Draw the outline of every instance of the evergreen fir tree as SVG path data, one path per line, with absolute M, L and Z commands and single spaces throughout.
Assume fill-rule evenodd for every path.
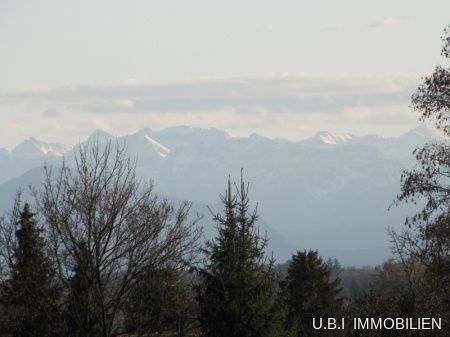
M 139 335 L 162 334 L 163 335 L 168 333 L 178 336 L 186 336 L 191 329 L 192 331 L 196 318 L 196 306 L 195 299 L 184 284 L 179 271 L 170 268 L 158 269 L 149 267 L 144 276 L 133 288 L 129 295 L 125 308 L 125 325 L 128 332 L 136 333 Z
M 101 332 L 100 324 L 101 306 L 101 301 L 98 294 L 95 290 L 97 286 L 94 281 L 96 281 L 92 255 L 87 246 L 83 240 L 78 246 L 75 257 L 76 263 L 73 276 L 69 283 L 69 294 L 67 303 L 66 318 L 67 329 L 69 336 L 78 337 L 100 336 Z
M 2 299 L 3 305 L 7 308 L 6 313 L 5 329 L 12 337 L 47 336 L 53 336 L 57 334 L 56 328 L 57 318 L 56 312 L 57 290 L 54 284 L 51 263 L 45 251 L 45 243 L 41 235 L 43 229 L 39 229 L 28 204 L 25 204 L 18 223 L 19 228 L 16 232 L 17 244 L 14 250 L 11 263 L 11 277 L 6 285 Z
M 288 269 L 288 274 L 285 281 L 281 282 L 281 287 L 284 291 L 288 308 L 287 322 L 289 326 L 297 326 L 298 336 L 325 336 L 327 332 L 322 330 L 314 330 L 312 322 L 313 318 L 321 318 L 336 317 L 342 314 L 342 298 L 337 297 L 341 291 L 339 277 L 330 282 L 331 267 L 324 263 L 318 255 L 318 251 L 298 252 L 293 256 Z M 327 333 L 332 335 L 337 333 L 335 331 Z
M 241 177 L 241 183 L 236 194 L 232 195 L 232 187 L 229 180 L 225 196 L 221 198 L 225 208 L 224 215 L 218 214 L 213 216 L 213 220 L 217 223 L 218 235 L 215 240 L 207 241 L 206 246 L 203 251 L 206 257 L 205 263 L 199 270 L 200 283 L 196 288 L 200 314 L 200 323 L 206 336 L 213 337 L 228 337 L 232 336 L 249 337 L 283 336 L 283 315 L 282 308 L 274 303 L 277 290 L 277 279 L 273 266 L 273 261 L 265 258 L 265 250 L 268 240 L 260 236 L 255 223 L 258 217 L 256 211 L 249 213 L 248 185 L 247 189 Z

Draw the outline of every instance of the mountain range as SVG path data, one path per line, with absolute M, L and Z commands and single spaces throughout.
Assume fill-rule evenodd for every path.
M 433 131 L 423 125 L 398 137 L 388 138 L 375 135 L 357 136 L 346 134 L 337 135 L 322 131 L 303 141 L 291 141 L 283 139 L 271 139 L 254 134 L 247 137 L 233 137 L 224 131 L 215 129 L 203 129 L 180 126 L 157 131 L 145 128 L 134 134 L 116 138 L 99 129 L 89 137 L 95 137 L 101 142 L 111 140 L 126 144 L 130 156 L 137 157 L 137 173 L 144 179 L 153 181 L 157 193 L 177 200 L 184 199 L 194 202 L 194 210 L 204 214 L 205 237 L 212 237 L 215 233 L 208 208 L 218 212 L 222 210 L 219 195 L 224 193 L 228 177 L 233 181 L 239 181 L 242 168 L 245 181 L 249 182 L 249 194 L 252 204 L 258 209 L 261 229 L 267 232 L 271 239 L 269 249 L 279 261 L 285 262 L 295 250 L 316 249 L 325 257 L 329 256 L 336 257 L 345 265 L 377 264 L 389 256 L 389 238 L 386 234 L 386 227 L 401 229 L 406 217 L 416 211 L 418 206 L 404 205 L 387 210 L 399 192 L 401 171 L 415 165 L 413 150 L 429 141 L 446 141 Z M 44 175 L 43 164 L 59 166 L 63 157 L 70 166 L 73 161 L 73 154 L 77 146 L 61 143 L 44 143 L 31 137 L 18 145 L 11 151 L 0 149 L 0 210 L 10 207 L 15 191 L 19 188 L 26 190 L 28 185 L 39 185 Z

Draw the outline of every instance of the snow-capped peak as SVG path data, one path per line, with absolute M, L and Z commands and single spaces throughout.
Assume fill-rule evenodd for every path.
M 43 155 L 52 155 L 58 157 L 63 156 L 70 151 L 73 147 L 72 145 L 58 142 L 56 143 L 44 142 L 38 141 L 35 137 L 31 137 L 18 145 L 12 150 L 11 154 L 15 156 L 30 156 Z
M 345 143 L 350 140 L 353 136 L 349 134 L 332 134 L 328 132 L 324 131 L 320 131 L 312 138 L 315 138 L 326 144 L 333 145 L 335 145 Z

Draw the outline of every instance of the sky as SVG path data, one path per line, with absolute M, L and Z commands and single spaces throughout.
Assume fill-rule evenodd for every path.
M 442 30 L 450 24 L 450 0 L 319 0 L 315 1 L 293 0 L 228 0 L 110 1 L 56 0 L 22 1 L 0 0 L 0 146 L 9 150 L 32 135 L 41 141 L 75 143 L 85 140 L 97 128 L 117 136 L 135 133 L 145 127 L 157 130 L 176 125 L 222 129 L 235 136 L 246 136 L 255 133 L 271 138 L 302 140 L 322 131 L 359 135 L 376 134 L 388 137 L 397 136 L 420 124 L 418 113 L 409 108 L 411 96 L 421 82 L 421 77 L 432 73 L 437 64 L 448 66 L 449 61 L 440 56 Z

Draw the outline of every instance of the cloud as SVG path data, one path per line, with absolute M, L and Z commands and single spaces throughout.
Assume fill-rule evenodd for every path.
M 85 138 L 97 128 L 103 128 L 114 136 L 133 133 L 144 127 L 159 129 L 176 125 L 185 125 L 205 128 L 216 127 L 237 136 L 244 136 L 255 132 L 268 137 L 298 140 L 312 135 L 318 130 L 359 134 L 397 135 L 417 125 L 418 116 L 409 110 L 410 98 L 420 80 L 420 75 L 388 74 L 334 74 L 300 73 L 296 74 L 274 74 L 200 79 L 160 84 L 124 83 L 110 83 L 70 86 L 6 93 L 0 93 L 0 111 L 13 111 L 5 122 L 16 123 L 20 120 L 28 120 L 28 127 L 20 135 L 10 129 L 2 131 L 17 138 L 14 142 L 10 139 L 11 147 L 30 135 L 74 143 Z M 49 134 L 49 121 L 51 121 L 51 134 Z M 34 111 L 45 111 L 39 114 Z M 61 117 L 44 120 L 56 116 Z
M 350 22 L 340 23 L 326 27 L 325 30 L 330 31 L 339 32 L 360 31 L 364 29 L 371 28 L 389 27 L 405 25 L 409 25 L 413 23 L 413 20 L 403 19 L 397 19 L 389 17 L 376 22 L 370 24 L 359 22 Z
M 410 109 L 405 109 L 405 107 L 400 105 L 392 105 L 394 106 L 382 107 L 350 108 L 348 108 L 343 115 L 342 120 L 351 123 L 369 124 L 371 125 L 378 126 L 381 130 L 384 125 L 397 126 L 401 126 L 407 124 L 413 125 L 418 123 L 417 114 Z
M 397 19 L 390 17 L 389 17 L 382 20 L 371 24 L 370 27 L 387 27 L 401 25 L 405 25 L 410 24 L 413 22 L 411 20 L 407 20 Z
M 264 30 L 267 32 L 273 32 L 276 28 L 276 26 L 272 23 L 270 23 L 264 27 Z
M 332 25 L 325 28 L 325 30 L 330 31 L 359 31 L 365 27 L 361 24 L 357 23 L 340 23 L 338 24 Z
M 44 118 L 51 118 L 58 117 L 59 114 L 58 111 L 52 108 L 49 108 L 42 112 L 41 117 Z
M 393 104 L 409 104 L 410 95 L 416 89 L 418 77 L 395 74 L 374 75 L 366 74 L 336 74 L 332 75 L 312 74 L 281 74 L 274 75 L 200 79 L 195 81 L 177 82 L 165 84 L 107 84 L 61 87 L 38 91 L 27 91 L 1 95 L 0 100 L 18 103 L 22 101 L 48 103 L 61 111 L 68 109 L 96 114 L 165 113 L 176 114 L 202 112 L 215 114 L 219 111 L 268 111 L 274 113 L 308 114 L 317 112 L 330 114 L 341 113 L 347 108 L 369 106 L 383 106 Z M 58 115 L 56 108 L 43 111 L 42 117 L 54 117 Z

